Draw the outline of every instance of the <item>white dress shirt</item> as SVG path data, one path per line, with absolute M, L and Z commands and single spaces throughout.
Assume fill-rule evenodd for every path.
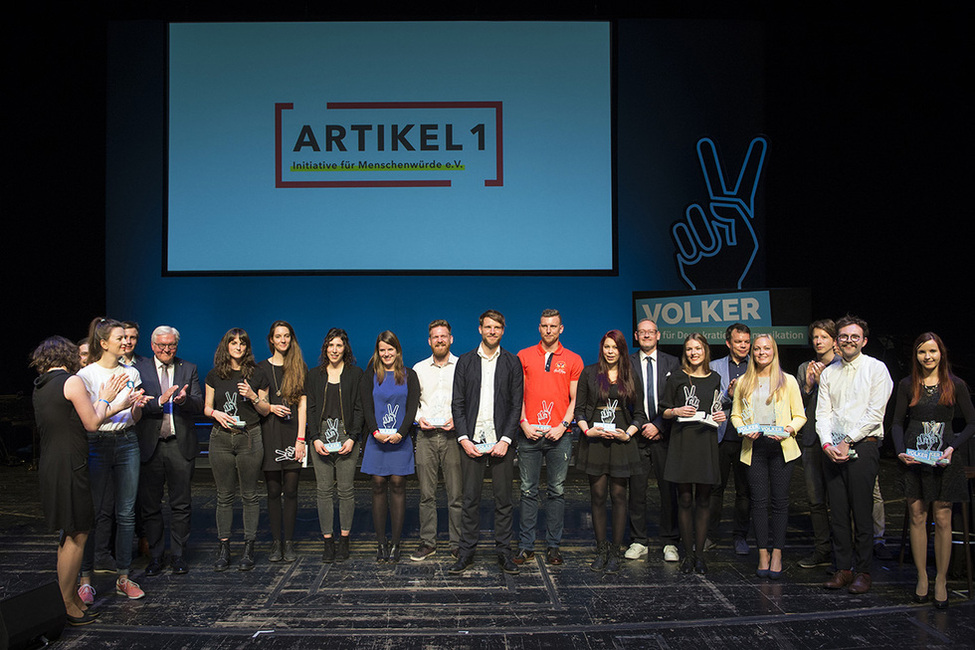
M 862 354 L 849 362 L 843 360 L 838 364 L 831 364 L 822 371 L 820 377 L 816 415 L 816 429 L 822 445 L 839 443 L 846 435 L 856 443 L 868 437 L 884 438 L 883 421 L 887 404 L 893 388 L 893 383 L 886 366 L 875 358 Z

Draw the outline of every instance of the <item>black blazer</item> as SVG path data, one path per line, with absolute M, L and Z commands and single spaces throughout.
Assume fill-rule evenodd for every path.
M 659 400 L 664 394 L 664 390 L 669 376 L 681 368 L 680 359 L 657 349 L 657 392 L 658 400 L 656 413 L 647 413 L 647 421 L 653 424 L 661 433 L 665 441 L 669 436 L 670 430 L 673 420 L 667 420 L 662 417 L 663 409 L 659 409 Z M 641 366 L 640 351 L 630 354 L 631 365 L 636 377 L 640 379 L 642 385 L 643 370 Z M 639 441 L 643 443 L 650 443 L 646 439 L 640 436 Z
M 523 399 L 524 374 L 522 364 L 516 356 L 502 348 L 496 362 L 494 394 L 494 421 L 497 438 L 508 437 L 513 445 L 517 442 L 517 437 L 520 430 L 519 423 Z M 452 399 L 452 413 L 454 425 L 458 438 L 465 437 L 474 440 L 474 428 L 478 414 L 481 386 L 481 359 L 476 349 L 460 356 L 455 370 Z
M 352 440 L 359 440 L 363 426 L 363 409 L 360 388 L 360 383 L 363 373 L 360 367 L 345 364 L 339 380 L 342 403 L 342 411 L 345 416 L 344 426 L 347 434 Z M 305 389 L 306 397 L 307 429 L 310 447 L 313 441 L 320 437 L 320 427 L 324 405 L 324 396 L 328 378 L 321 366 L 309 371 L 306 375 Z
M 199 381 L 196 365 L 176 357 L 174 361 L 173 385 L 181 387 L 188 384 L 186 400 L 181 404 L 173 404 L 172 417 L 178 445 L 183 456 L 188 461 L 194 459 L 199 451 L 199 443 L 195 432 L 194 416 L 202 413 L 204 400 Z M 163 413 L 158 401 L 161 391 L 154 357 L 140 357 L 135 360 L 134 366 L 140 373 L 143 388 L 146 394 L 155 397 L 142 408 L 142 415 L 137 428 L 142 463 L 148 462 L 154 454 L 159 438 L 162 422 Z
M 375 415 L 375 404 L 373 396 L 375 374 L 371 368 L 364 372 L 360 380 L 360 392 L 362 396 L 362 408 L 364 423 L 364 435 L 370 435 L 379 428 Z M 406 409 L 402 423 L 396 432 L 405 438 L 409 433 L 414 424 L 419 404 L 420 387 L 417 375 L 411 368 L 406 367 L 407 400 Z M 388 379 L 392 373 L 386 373 Z

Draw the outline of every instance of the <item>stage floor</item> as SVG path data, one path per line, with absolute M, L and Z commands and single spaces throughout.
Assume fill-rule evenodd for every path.
M 136 560 L 132 576 L 148 593 L 144 599 L 132 602 L 115 595 L 111 575 L 95 575 L 97 622 L 84 628 L 65 628 L 59 648 L 330 648 L 688 648 L 971 648 L 975 643 L 975 601 L 968 601 L 963 578 L 949 580 L 951 604 L 944 612 L 910 602 L 916 574 L 911 564 L 899 567 L 896 559 L 877 563 L 871 592 L 861 596 L 824 591 L 825 568 L 806 570 L 794 564 L 810 550 L 811 533 L 800 467 L 794 474 L 785 576 L 777 582 L 756 578 L 757 551 L 741 558 L 731 550 L 728 518 L 733 488 L 727 492 L 722 544 L 708 555 L 710 572 L 705 576 L 679 574 L 676 563 L 663 563 L 659 544 L 652 545 L 648 561 L 627 561 L 618 576 L 593 573 L 588 567 L 594 553 L 586 478 L 572 468 L 566 491 L 565 565 L 556 567 L 545 565 L 542 541 L 537 543 L 535 560 L 523 566 L 519 576 L 502 575 L 492 552 L 490 486 L 486 486 L 482 508 L 482 543 L 473 569 L 459 578 L 446 574 L 451 561 L 443 533 L 437 555 L 421 563 L 407 559 L 416 546 L 418 489 L 414 480 L 409 483 L 404 559 L 398 565 L 376 565 L 367 478 L 359 474 L 351 561 L 323 566 L 312 470 L 305 470 L 299 489 L 298 560 L 292 564 L 267 562 L 268 539 L 264 499 L 256 569 L 249 572 L 211 570 L 215 553 L 214 488 L 210 471 L 201 467 L 194 478 L 194 512 L 188 575 L 145 577 L 146 557 Z M 35 474 L 24 467 L 0 467 L 0 599 L 55 579 L 56 536 L 44 530 Z M 887 548 L 897 552 L 905 503 L 896 486 L 896 460 L 882 460 L 882 487 L 887 500 Z M 238 507 L 233 555 L 241 551 Z M 651 486 L 651 515 L 657 510 L 655 488 Z M 441 506 L 441 531 L 445 530 L 445 510 Z

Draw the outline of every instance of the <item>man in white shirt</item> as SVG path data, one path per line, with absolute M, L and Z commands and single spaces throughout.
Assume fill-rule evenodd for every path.
M 870 571 L 873 558 L 873 492 L 879 468 L 879 448 L 884 436 L 883 419 L 893 385 L 889 372 L 881 361 L 860 353 L 867 342 L 868 328 L 866 321 L 847 315 L 837 321 L 837 340 L 841 363 L 828 366 L 820 373 L 816 417 L 816 430 L 825 453 L 824 470 L 831 513 L 830 521 L 837 572 L 823 585 L 830 589 L 847 588 L 850 593 L 859 594 L 867 592 L 871 585 Z
M 436 495 L 439 472 L 443 471 L 449 523 L 449 541 L 451 553 L 456 559 L 458 552 L 461 526 L 462 486 L 459 445 L 455 436 L 451 407 L 454 374 L 458 358 L 449 351 L 453 342 L 450 323 L 439 318 L 428 325 L 428 341 L 433 355 L 413 365 L 420 384 L 420 402 L 417 414 L 418 429 L 416 438 L 415 457 L 416 470 L 420 491 L 419 513 L 420 525 L 420 543 L 410 559 L 414 561 L 421 561 L 436 553 L 437 521 L 437 504 Z
M 462 448 L 461 461 L 463 481 L 462 528 L 458 560 L 449 570 L 450 574 L 463 574 L 472 564 L 480 529 L 479 510 L 485 470 L 490 468 L 495 502 L 495 539 L 499 565 L 505 573 L 516 574 L 520 571 L 513 561 L 511 549 L 513 512 L 512 491 L 514 450 L 510 446 L 517 436 L 523 397 L 523 368 L 517 357 L 500 346 L 505 326 L 504 316 L 496 310 L 488 310 L 481 315 L 479 329 L 482 340 L 478 347 L 459 358 L 455 370 L 452 400 L 452 413 L 457 439 Z

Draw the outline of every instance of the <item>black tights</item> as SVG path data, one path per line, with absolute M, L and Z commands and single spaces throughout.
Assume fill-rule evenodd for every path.
M 699 555 L 703 555 L 708 528 L 710 513 L 710 500 L 712 485 L 700 484 L 680 483 L 678 487 L 678 523 L 686 555 L 690 557 L 695 555 L 695 547 Z
M 374 527 L 378 541 L 385 541 L 385 536 L 387 509 L 390 516 L 392 532 L 391 544 L 399 544 L 405 516 L 405 490 L 406 480 L 405 476 L 390 475 L 392 476 L 372 476 L 372 510 Z
M 607 475 L 589 476 L 591 496 L 591 508 L 593 528 L 597 544 L 606 542 L 607 518 L 606 504 L 608 490 L 612 505 L 612 544 L 617 548 L 622 545 L 628 514 L 627 491 L 628 478 L 618 478 Z
M 268 500 L 268 512 L 272 536 L 275 541 L 281 541 L 282 527 L 285 540 L 293 540 L 297 510 L 297 500 L 298 482 L 300 474 L 300 469 L 286 469 L 288 470 L 264 471 Z

